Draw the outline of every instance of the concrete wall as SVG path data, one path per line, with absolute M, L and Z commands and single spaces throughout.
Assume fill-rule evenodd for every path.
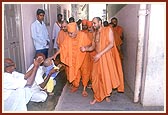
M 163 102 L 165 101 L 166 89 L 165 84 L 166 86 L 166 68 L 165 63 L 166 65 L 166 59 L 165 55 L 166 51 L 166 4 L 161 3 L 159 4 L 152 4 L 151 6 L 149 28 L 149 35 L 147 51 L 148 55 L 147 56 L 146 75 L 145 77 L 144 75 L 143 82 L 144 82 L 142 87 L 141 102 L 144 106 L 162 106 L 167 102 Z
M 147 44 L 144 50 L 145 55 L 146 55 L 143 63 L 144 65 L 142 73 L 143 77 L 142 77 L 140 97 L 140 102 L 141 102 L 143 106 L 164 106 L 165 104 L 165 97 L 166 89 L 165 85 L 166 79 L 165 59 L 166 35 L 165 37 L 166 30 L 165 25 L 166 15 L 166 6 L 162 4 L 151 4 L 150 19 L 148 24 L 147 22 L 147 26 L 149 26 L 149 33 L 145 32 L 148 35 L 144 42 Z M 135 4 L 129 4 L 124 7 L 115 15 L 119 20 L 119 25 L 123 26 L 124 32 L 124 39 L 122 49 L 124 56 L 123 64 L 123 68 L 125 80 L 128 85 L 133 92 L 134 92 L 135 88 L 136 66 L 138 37 L 138 16 L 139 6 L 141 5 Z M 159 19 L 159 24 L 158 22 Z
M 25 64 L 26 68 L 25 66 L 26 69 L 32 64 L 35 53 L 35 49 L 33 43 L 33 41 L 31 35 L 31 23 L 33 23 L 36 19 L 36 11 L 38 8 L 42 8 L 42 5 L 40 4 L 23 4 L 21 5 L 22 21 L 23 37 L 23 43 L 25 55 L 24 56 L 25 60 Z
M 110 23 L 112 21 L 110 20 L 120 9 L 121 11 L 121 7 L 122 8 L 127 4 L 107 4 L 107 10 L 108 14 L 107 19 Z
M 132 91 L 134 91 L 135 84 L 136 60 L 137 49 L 138 37 L 138 13 L 139 5 L 137 5 L 129 4 L 124 7 L 115 15 L 118 19 L 118 21 L 119 25 L 123 27 L 124 38 L 122 47 L 123 57 L 124 55 L 123 63 L 123 67 L 124 77 L 126 82 Z

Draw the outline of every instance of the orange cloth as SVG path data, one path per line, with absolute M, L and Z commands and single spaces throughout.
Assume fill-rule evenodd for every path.
M 67 70 L 68 74 L 67 72 L 67 78 L 71 84 L 71 81 L 75 87 L 78 87 L 79 85 L 81 74 L 81 68 L 82 64 L 84 61 L 86 54 L 86 52 L 81 52 L 80 49 L 81 46 L 85 46 L 90 44 L 91 43 L 86 34 L 82 32 L 79 31 L 76 38 L 71 38 L 68 36 L 67 35 L 63 42 L 60 46 L 60 54 L 61 62 L 62 62 L 68 66 Z
M 85 30 L 81 30 L 79 31 L 83 32 L 87 34 L 88 30 L 87 29 Z
M 76 32 L 77 30 L 77 26 L 76 22 L 71 22 L 73 23 L 69 23 L 67 26 L 68 33 L 69 32 Z
M 88 27 L 92 27 L 93 24 L 92 21 L 87 21 L 87 25 Z
M 115 41 L 115 43 L 119 52 L 121 60 L 122 58 L 123 60 L 123 55 L 121 51 L 120 47 L 123 42 L 122 39 L 121 40 L 123 30 L 122 27 L 118 26 L 115 27 L 111 29 L 114 31 Z
M 69 34 L 68 33 L 63 31 L 64 30 L 60 30 L 58 34 L 57 41 L 58 46 L 60 46 L 60 44 L 64 41 L 65 37 Z
M 124 81 L 123 74 L 120 57 L 116 47 L 115 42 L 114 43 L 114 47 L 110 50 L 108 51 L 103 55 L 101 57 L 96 63 L 93 63 L 92 80 L 92 86 L 94 94 L 94 99 L 96 99 L 96 101 L 101 102 L 105 97 L 110 96 L 110 92 L 111 93 L 113 88 L 118 88 L 116 89 L 120 92 L 124 92 Z M 109 43 L 109 31 L 110 27 L 103 27 L 100 32 L 100 51 L 104 49 Z
M 90 61 L 89 65 L 90 67 L 90 71 L 92 71 L 93 65 L 93 56 L 94 56 L 96 52 L 94 51 L 90 51 L 92 52 L 88 52 L 90 56 Z M 89 41 L 93 41 L 94 37 L 93 39 L 93 32 L 88 32 L 90 31 L 87 32 L 88 38 L 91 40 Z M 91 74 L 89 79 L 91 80 L 92 79 L 91 76 Z
M 121 38 L 122 36 L 122 34 L 123 30 L 121 26 L 116 26 L 115 28 L 114 26 L 114 31 L 116 31 Z
M 123 43 L 119 34 L 118 34 L 116 29 L 112 28 L 111 28 L 113 32 L 114 36 L 114 39 L 116 46 L 119 46 Z
M 89 52 L 86 52 L 86 54 L 82 65 L 81 66 L 81 73 L 83 86 L 87 86 L 88 82 L 90 78 L 91 70 L 92 65 L 91 64 L 91 58 Z
M 82 25 L 87 25 L 87 21 L 89 20 L 83 19 L 82 21 Z
M 89 80 L 91 80 L 91 74 L 93 63 L 91 52 L 86 52 L 86 55 L 83 63 L 81 67 L 82 77 L 83 81 L 82 79 L 83 86 L 87 86 Z M 84 30 L 86 31 L 82 31 L 86 33 L 90 41 L 91 43 L 93 39 L 93 33 L 92 33 L 87 30 Z

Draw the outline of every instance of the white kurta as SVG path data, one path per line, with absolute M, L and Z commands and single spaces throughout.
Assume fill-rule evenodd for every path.
M 7 73 L 5 72 L 3 76 L 3 94 L 4 106 L 4 110 L 7 111 L 27 111 L 27 109 L 26 105 L 29 100 L 30 100 L 31 94 L 25 90 L 25 86 L 27 82 L 28 81 L 24 79 L 24 74 L 14 71 L 14 72 L 11 73 L 13 74 Z
M 60 30 L 61 24 L 57 23 L 54 23 L 52 34 L 52 39 L 54 39 L 54 44 L 53 48 L 54 48 L 58 49 L 58 45 L 56 41 L 57 41 L 58 34 Z
M 32 94 L 31 101 L 36 102 L 44 102 L 47 98 L 47 93 L 44 91 L 42 91 L 42 88 L 38 85 L 44 82 L 43 75 L 45 71 L 45 67 L 43 66 L 39 66 L 39 67 L 36 74 L 34 83 L 33 83 L 32 87 L 28 87 L 28 88 L 31 92 Z M 33 63 L 29 68 L 28 71 L 33 67 Z

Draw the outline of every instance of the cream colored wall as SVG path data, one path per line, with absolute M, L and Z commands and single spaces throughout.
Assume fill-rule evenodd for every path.
M 144 84 L 143 82 L 141 97 L 141 103 L 145 106 L 164 106 L 166 103 L 165 97 L 166 95 L 166 53 L 166 4 L 164 3 L 161 3 L 157 4 L 152 4 L 151 6 L 150 15 L 149 30 L 149 34 L 147 52 L 148 53 L 147 58 L 146 75 L 143 79 Z
M 42 8 L 42 5 L 40 4 L 23 4 L 21 5 L 22 21 L 23 37 L 23 43 L 24 49 L 23 49 L 25 53 L 24 55 L 25 57 L 24 56 L 25 60 L 25 65 L 26 67 L 25 66 L 26 69 L 32 64 L 35 53 L 35 49 L 33 43 L 33 41 L 31 35 L 31 25 L 36 19 L 36 11 L 38 8 Z
M 108 4 L 107 6 L 107 10 L 108 14 L 107 19 L 110 23 L 111 20 L 110 20 L 120 9 L 121 11 L 121 7 L 122 8 L 126 5 L 124 4 Z
M 135 85 L 135 81 L 136 63 L 137 48 L 138 38 L 138 13 L 139 5 L 137 5 L 129 4 L 124 7 L 115 15 L 118 19 L 118 24 L 123 27 L 124 38 L 122 48 L 123 56 L 124 54 L 123 65 L 124 77 L 126 82 L 133 92 L 134 90 Z
M 142 86 L 140 90 L 141 91 L 140 98 L 140 102 L 141 102 L 143 106 L 164 106 L 165 104 L 165 93 L 166 93 L 165 89 L 166 89 L 165 85 L 166 80 L 165 57 L 166 37 L 165 35 L 166 31 L 165 27 L 166 13 L 166 6 L 162 4 L 151 4 L 150 19 L 148 24 L 149 28 L 149 35 L 145 42 L 146 44 L 147 42 L 147 47 L 145 47 L 147 51 L 145 52 L 147 56 L 145 57 L 147 61 L 148 62 L 142 62 L 145 64 L 143 67 L 145 66 L 145 70 L 143 70 L 142 75 L 143 75 L 141 84 Z M 138 15 L 139 7 L 140 5 L 133 4 L 129 4 L 124 7 L 115 15 L 119 20 L 119 25 L 123 26 L 124 32 L 124 40 L 122 48 L 123 48 L 124 59 L 123 62 L 123 67 L 125 80 L 128 85 L 134 93 L 135 84 L 136 70 L 136 66 L 138 37 Z M 158 22 L 159 19 L 159 24 Z

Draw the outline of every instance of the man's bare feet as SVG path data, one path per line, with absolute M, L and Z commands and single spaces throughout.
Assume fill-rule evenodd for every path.
M 48 92 L 48 96 L 49 95 L 51 96 L 55 94 L 52 92 Z
M 76 92 L 78 88 L 73 86 L 72 87 L 70 91 L 72 93 Z
M 93 105 L 96 103 L 96 99 L 92 100 L 94 101 L 90 101 L 90 104 Z
M 107 97 L 105 98 L 106 102 L 111 102 L 110 98 Z
M 85 97 L 89 95 L 88 94 L 85 90 L 83 90 L 82 95 L 83 96 Z
M 73 86 L 72 84 L 69 84 L 69 85 L 70 90 Z
M 88 88 L 92 88 L 92 84 L 90 84 L 86 87 Z

